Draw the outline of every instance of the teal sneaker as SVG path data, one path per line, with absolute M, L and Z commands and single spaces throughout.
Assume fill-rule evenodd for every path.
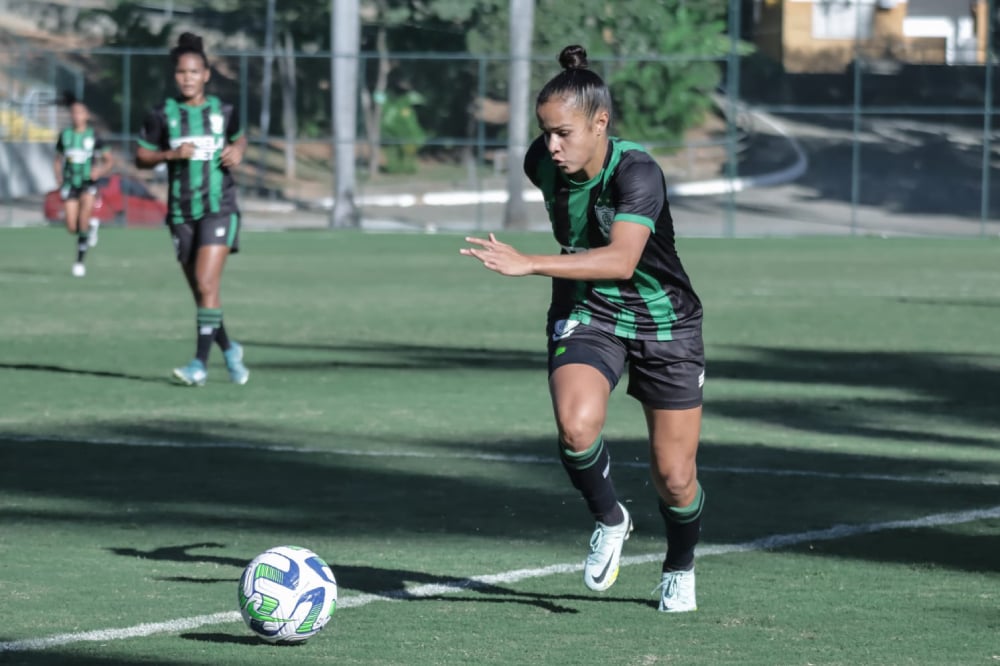
M 234 341 L 230 343 L 230 349 L 223 353 L 231 381 L 239 385 L 243 385 L 247 383 L 249 376 L 249 371 L 243 363 L 243 359 L 244 351 L 242 345 Z
M 204 386 L 207 379 L 207 372 L 204 364 L 199 359 L 195 359 L 185 366 L 173 369 L 173 377 L 183 384 L 189 386 Z

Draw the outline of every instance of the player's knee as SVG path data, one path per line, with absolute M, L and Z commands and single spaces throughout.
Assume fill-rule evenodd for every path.
M 654 468 L 653 472 L 655 485 L 660 488 L 670 506 L 686 506 L 697 491 L 697 479 L 693 466 L 683 467 Z
M 565 447 L 574 451 L 583 451 L 591 447 L 600 436 L 603 426 L 602 420 L 592 416 L 588 418 L 587 414 L 575 414 L 571 416 L 561 417 L 557 420 L 560 439 Z
M 198 292 L 198 296 L 200 300 L 209 300 L 217 298 L 219 287 L 219 279 L 215 276 L 198 276 L 196 282 L 196 288 Z

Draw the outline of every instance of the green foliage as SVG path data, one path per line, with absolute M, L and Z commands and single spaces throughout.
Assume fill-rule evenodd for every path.
M 383 105 L 382 116 L 382 137 L 387 143 L 385 149 L 387 161 L 384 169 L 390 173 L 416 173 L 418 164 L 416 160 L 417 152 L 426 140 L 426 134 L 417 116 L 415 107 L 424 103 L 424 97 L 418 93 L 410 92 L 405 94 L 388 97 Z
M 581 9 L 588 13 L 583 21 L 556 11 L 557 0 L 543 0 L 539 6 L 538 52 L 552 52 L 550 76 L 557 71 L 556 56 L 564 45 L 579 43 L 587 48 L 592 68 L 604 77 L 611 89 L 615 108 L 615 132 L 631 139 L 648 143 L 669 143 L 679 141 L 686 129 L 699 123 L 712 105 L 710 95 L 721 80 L 720 60 L 726 56 L 731 47 L 726 31 L 726 0 L 711 0 L 697 3 L 683 0 L 665 0 L 655 3 L 638 0 L 623 0 L 612 3 L 605 0 L 589 0 Z
M 555 58 L 563 46 L 576 42 L 587 47 L 594 68 L 610 84 L 615 102 L 615 132 L 646 143 L 674 143 L 711 108 L 710 94 L 721 80 L 721 64 L 731 48 L 726 32 L 727 0 L 658 0 L 580 0 L 570 6 L 556 0 L 536 0 L 532 89 L 537 90 L 559 69 Z M 384 28 L 390 53 L 428 53 L 427 58 L 393 57 L 387 93 L 394 96 L 413 90 L 424 96 L 428 103 L 416 108 L 417 121 L 429 137 L 452 138 L 467 137 L 476 129 L 468 111 L 476 98 L 506 99 L 508 62 L 494 57 L 508 52 L 509 3 L 504 0 L 385 0 L 363 3 L 362 51 L 373 53 L 377 28 Z M 121 56 L 103 57 L 101 79 L 106 81 L 102 117 L 119 119 L 123 103 L 130 103 L 132 131 L 141 123 L 145 110 L 173 88 L 164 58 L 145 56 L 132 58 L 132 87 L 125 87 Z M 263 48 L 267 0 L 215 0 L 193 5 L 194 21 L 210 35 L 242 34 L 256 48 Z M 275 39 L 289 31 L 299 52 L 329 49 L 329 4 L 306 0 L 283 0 L 275 4 Z M 298 126 L 320 132 L 329 132 L 329 65 L 324 58 L 304 58 L 296 62 Z M 118 27 L 108 46 L 163 49 L 164 57 L 177 28 L 170 23 L 153 29 L 140 2 L 127 0 L 110 10 L 91 13 L 110 18 Z M 247 60 L 249 118 L 257 118 L 261 101 L 258 88 L 265 59 L 253 56 Z M 374 57 L 363 62 L 362 85 L 374 90 L 378 63 Z M 272 118 L 280 116 L 280 94 L 272 95 Z M 220 94 L 227 82 L 217 73 L 211 87 Z M 463 53 L 486 57 L 483 61 L 447 57 Z M 225 37 L 217 37 L 211 50 L 220 51 Z M 240 65 L 231 61 L 222 71 L 236 72 Z M 503 127 L 489 127 L 489 136 L 499 136 Z M 237 93 L 234 82 L 228 82 L 231 93 Z M 213 61 L 222 64 L 223 56 L 213 56 Z M 131 89 L 129 101 L 122 98 Z
M 109 20 L 116 28 L 114 34 L 106 40 L 106 46 L 125 49 L 163 49 L 163 56 L 130 56 L 127 71 L 121 54 L 95 56 L 96 74 L 87 84 L 96 93 L 87 95 L 88 105 L 95 114 L 109 124 L 114 131 L 121 131 L 122 108 L 130 108 L 129 123 L 133 131 L 140 127 L 149 109 L 160 101 L 168 89 L 172 90 L 167 57 L 173 24 L 168 22 L 154 29 L 139 4 L 134 2 L 120 2 L 110 10 L 98 9 L 81 12 L 78 22 L 82 27 L 92 22 L 103 24 Z

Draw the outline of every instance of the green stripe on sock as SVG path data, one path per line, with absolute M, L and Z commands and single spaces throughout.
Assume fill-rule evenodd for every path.
M 677 523 L 684 524 L 692 522 L 700 517 L 704 503 L 704 493 L 700 484 L 698 482 L 694 499 L 687 507 L 675 507 L 665 506 L 666 511 L 670 519 Z
M 223 314 L 221 309 L 213 308 L 197 308 L 196 321 L 199 326 L 210 326 L 217 327 L 222 322 Z
M 567 448 L 564 443 L 560 441 L 561 452 L 566 462 L 574 468 L 581 470 L 589 468 L 597 462 L 600 457 L 600 453 L 604 445 L 603 436 L 599 436 L 595 442 L 583 452 L 577 452 Z

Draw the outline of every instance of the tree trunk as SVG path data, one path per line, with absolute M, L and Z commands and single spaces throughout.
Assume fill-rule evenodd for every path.
M 392 67 L 389 58 L 386 33 L 383 20 L 388 10 L 385 0 L 379 0 L 378 5 L 380 24 L 376 34 L 376 50 L 378 54 L 378 65 L 376 81 L 372 93 L 365 86 L 362 92 L 362 106 L 369 148 L 368 164 L 369 176 L 373 179 L 378 176 L 381 152 L 381 124 L 382 110 L 386 97 L 388 77 Z
M 284 155 L 285 159 L 285 179 L 294 180 L 297 174 L 296 167 L 297 116 L 296 109 L 297 88 L 294 47 L 294 39 L 290 30 L 286 30 L 284 36 L 284 46 L 282 56 L 278 61 L 282 92 L 282 121 L 285 137 Z

